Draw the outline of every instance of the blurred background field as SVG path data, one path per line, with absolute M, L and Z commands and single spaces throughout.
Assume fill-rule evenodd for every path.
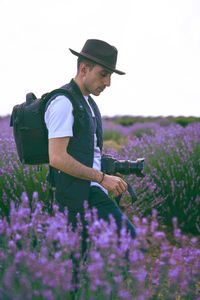
M 131 200 L 129 194 L 125 194 L 120 202 L 121 207 L 136 226 L 137 238 L 133 240 L 122 227 L 119 237 L 112 219 L 109 224 L 98 219 L 90 211 L 86 211 L 89 224 L 89 246 L 86 260 L 81 256 L 80 227 L 73 231 L 67 222 L 67 214 L 61 214 L 56 207 L 49 208 L 49 187 L 46 181 L 48 165 L 36 166 L 24 166 L 19 162 L 11 129 L 9 125 L 9 116 L 0 118 L 0 271 L 0 299 L 42 299 L 96 300 L 107 299 L 125 300 L 140 299 L 148 300 L 161 299 L 193 299 L 198 300 L 200 295 L 200 153 L 200 118 L 170 117 L 146 118 L 129 116 L 110 118 L 103 118 L 104 136 L 104 152 L 113 156 L 118 159 L 133 160 L 140 157 L 145 157 L 144 178 L 139 178 L 134 175 L 127 176 L 126 180 L 133 186 L 138 196 L 137 200 L 131 205 Z M 78 258 L 80 270 L 78 287 L 74 294 L 73 273 L 73 257 Z
M 179 116 L 180 117 L 150 117 L 116 116 L 116 117 L 103 117 L 104 139 L 104 152 L 112 155 L 119 159 L 134 160 L 139 157 L 145 157 L 145 178 L 141 179 L 133 175 L 126 177 L 127 181 L 133 185 L 138 195 L 138 200 L 134 202 L 133 206 L 130 205 L 130 198 L 128 194 L 123 197 L 121 204 L 128 215 L 146 216 L 150 214 L 153 208 L 157 209 L 159 218 L 164 225 L 170 227 L 172 218 L 177 216 L 179 225 L 184 232 L 195 234 L 200 234 L 200 118 Z M 0 196 L 2 200 L 0 204 L 1 214 L 5 215 L 9 213 L 9 207 L 11 199 L 16 202 L 20 201 L 21 194 L 26 191 L 30 199 L 34 191 L 38 192 L 40 197 L 48 207 L 48 186 L 46 182 L 46 178 L 47 166 L 44 165 L 39 167 L 22 166 L 18 159 L 12 134 L 12 130 L 9 126 L 9 116 L 0 118 Z

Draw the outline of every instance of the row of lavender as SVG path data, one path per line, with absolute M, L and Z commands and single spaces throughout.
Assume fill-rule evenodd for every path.
M 193 123 L 184 128 L 178 125 L 161 126 L 157 123 L 149 123 L 137 124 L 127 127 L 116 125 L 111 122 L 104 122 L 105 139 L 110 138 L 116 139 L 117 143 L 108 143 L 109 147 L 106 151 L 118 158 L 135 160 L 138 157 L 145 157 L 145 169 L 146 177 L 142 180 L 135 177 L 134 175 L 127 179 L 136 189 L 138 196 L 138 200 L 134 203 L 133 207 L 128 206 L 129 202 L 129 198 L 125 197 L 124 205 L 129 207 L 127 212 L 131 217 L 133 213 L 141 216 L 148 215 L 154 207 L 157 209 L 160 217 L 165 224 L 170 225 L 172 217 L 177 216 L 181 228 L 192 233 L 200 233 L 200 123 Z M 0 157 L 0 195 L 2 199 L 0 207 L 2 215 L 7 214 L 9 210 L 10 200 L 18 202 L 23 191 L 26 191 L 31 200 L 33 191 L 38 191 L 41 200 L 48 206 L 48 187 L 46 183 L 46 174 L 47 170 L 46 166 L 39 167 L 33 167 L 23 166 L 19 163 L 16 152 L 11 130 L 8 125 L 9 118 L 5 118 L 1 120 Z
M 142 180 L 132 176 L 128 179 L 134 186 L 139 196 L 133 207 L 128 206 L 129 198 L 125 197 L 123 203 L 127 212 L 137 228 L 137 239 L 131 240 L 123 228 L 119 239 L 117 235 L 115 222 L 111 219 L 110 224 L 97 220 L 95 212 L 86 211 L 86 216 L 90 225 L 89 236 L 90 243 L 86 260 L 80 259 L 80 226 L 74 233 L 67 223 L 67 214 L 60 214 L 55 205 L 52 216 L 41 209 L 48 207 L 48 187 L 45 182 L 46 166 L 40 168 L 22 167 L 17 159 L 14 143 L 8 124 L 8 119 L 2 119 L 0 125 L 1 130 L 0 145 L 0 196 L 1 200 L 0 239 L 0 299 L 72 299 L 71 293 L 74 289 L 73 278 L 73 256 L 79 261 L 80 274 L 74 299 L 143 299 L 187 299 L 199 299 L 200 273 L 200 251 L 197 238 L 187 238 L 178 228 L 176 216 L 184 229 L 199 232 L 199 194 L 200 155 L 199 146 L 200 128 L 199 124 L 190 125 L 184 129 L 178 126 L 161 127 L 156 124 L 150 124 L 151 135 L 143 134 L 139 139 L 134 136 L 134 130 L 140 128 L 138 124 L 128 128 L 124 131 L 123 127 L 108 128 L 105 130 L 116 130 L 125 138 L 126 146 L 120 145 L 120 152 L 110 149 L 108 153 L 113 154 L 119 158 L 134 159 L 139 156 L 146 157 L 146 177 Z M 157 209 L 159 218 L 169 224 L 173 223 L 173 243 L 169 242 L 164 232 L 160 231 L 156 212 L 153 208 Z M 152 216 L 148 218 L 144 218 L 145 213 Z M 10 212 L 9 220 L 5 217 Z M 19 204 L 18 209 L 15 204 Z
M 91 213 L 86 206 L 85 214 L 88 224 L 88 248 L 87 257 L 83 259 L 80 252 L 81 244 L 81 223 L 73 232 L 67 221 L 67 212 L 63 213 L 58 212 L 58 207 L 54 206 L 52 215 L 43 212 L 42 205 L 36 193 L 33 194 L 31 210 L 27 195 L 23 192 L 21 204 L 17 210 L 12 202 L 9 222 L 4 218 L 0 219 L 0 299 L 9 300 L 34 299 L 49 300 L 70 299 L 99 300 L 103 299 L 108 300 L 112 299 L 119 300 L 124 299 L 128 300 L 179 299 L 200 299 L 200 251 L 197 238 L 189 238 L 181 233 L 177 226 L 177 220 L 173 219 L 174 228 L 173 232 L 175 244 L 170 243 L 163 231 L 159 231 L 156 210 L 152 211 L 152 219 L 133 217 L 133 221 L 137 229 L 137 238 L 133 240 L 127 233 L 123 225 L 119 237 L 114 219 L 110 218 L 110 223 L 98 219 L 95 209 Z M 74 276 L 74 270 L 78 270 L 77 277 Z
M 133 176 L 128 179 L 138 192 L 138 200 L 134 204 L 133 209 L 129 214 L 135 213 L 142 215 L 148 215 L 152 208 L 156 208 L 162 221 L 167 225 L 171 225 L 171 219 L 175 216 L 178 218 L 181 228 L 188 232 L 196 233 L 200 233 L 200 123 L 193 123 L 184 128 L 179 125 L 173 124 L 166 126 L 161 126 L 157 123 L 150 123 L 136 124 L 132 126 L 126 127 L 107 122 L 104 126 L 106 131 L 106 138 L 115 137 L 117 142 L 108 144 L 113 147 L 113 154 L 119 158 L 135 160 L 138 157 L 145 157 L 145 169 L 146 177 L 142 180 Z M 125 145 L 118 147 L 122 140 Z

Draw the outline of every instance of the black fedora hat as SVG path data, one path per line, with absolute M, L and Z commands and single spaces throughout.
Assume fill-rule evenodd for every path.
M 90 39 L 88 40 L 87 40 L 80 53 L 73 50 L 69 48 L 72 54 L 76 55 L 76 56 L 85 58 L 105 67 L 111 71 L 121 75 L 124 75 L 125 73 L 116 69 L 117 56 L 118 52 L 116 48 L 105 42 L 101 40 L 94 39 Z

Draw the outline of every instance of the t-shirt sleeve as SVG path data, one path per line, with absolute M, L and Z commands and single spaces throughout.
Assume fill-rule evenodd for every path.
M 61 96 L 57 96 L 49 105 L 45 113 L 45 121 L 48 131 L 48 138 L 68 137 L 72 137 L 73 135 L 73 129 L 72 131 L 74 120 L 73 111 L 73 107 L 71 101 L 66 97 L 62 95 Z

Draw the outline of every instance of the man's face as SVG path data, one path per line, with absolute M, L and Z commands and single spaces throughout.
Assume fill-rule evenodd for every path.
M 102 91 L 107 87 L 110 86 L 111 82 L 111 78 L 112 72 L 105 68 L 99 65 L 94 65 L 93 68 L 86 67 L 85 75 L 83 78 L 83 83 L 85 91 L 85 95 L 94 94 L 92 95 L 99 96 Z

